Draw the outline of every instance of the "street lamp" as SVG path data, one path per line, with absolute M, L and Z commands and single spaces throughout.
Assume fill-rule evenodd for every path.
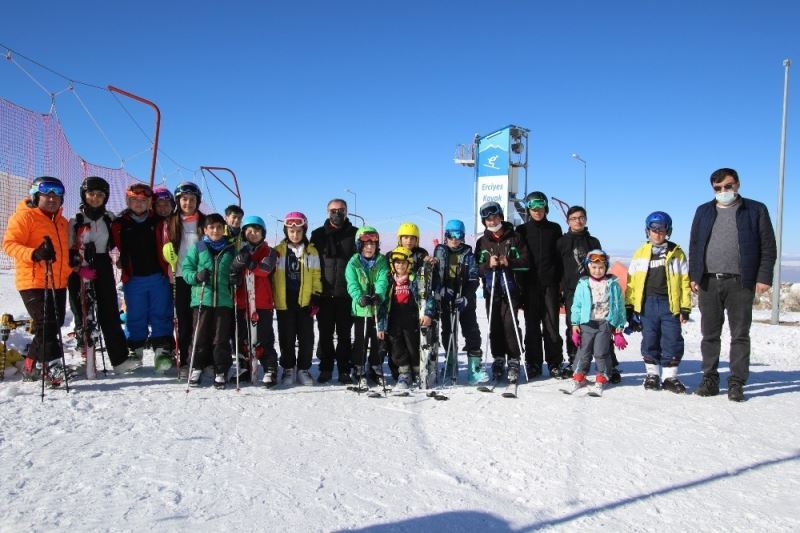
M 441 243 L 444 243 L 444 227 L 443 216 L 442 212 L 438 210 L 431 207 L 427 207 L 427 209 L 438 214 L 440 218 L 440 235 Z
M 278 240 L 278 235 L 279 235 L 278 231 L 279 225 L 283 224 L 284 220 L 272 214 L 267 213 L 269 214 L 267 215 L 275 220 L 275 239 L 273 242 L 273 246 L 277 244 Z M 265 237 L 266 239 L 266 234 Z
M 584 167 L 584 178 L 583 182 L 584 187 L 583 200 L 583 208 L 588 211 L 587 202 L 587 162 L 583 159 L 576 153 L 573 153 L 571 157 L 576 160 L 582 163 Z
M 362 220 L 361 221 L 361 226 L 365 226 L 367 224 L 366 223 L 365 219 L 361 216 L 354 212 L 352 213 L 348 213 L 348 216 Z
M 357 195 L 355 192 L 348 188 L 347 189 L 346 187 L 345 192 L 352 194 L 354 198 L 353 212 L 358 212 L 357 205 Z

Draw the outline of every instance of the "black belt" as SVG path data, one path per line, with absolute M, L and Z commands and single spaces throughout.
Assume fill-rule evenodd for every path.
M 706 276 L 709 277 L 719 279 L 724 279 L 739 278 L 740 276 L 739 274 L 725 273 L 707 273 Z

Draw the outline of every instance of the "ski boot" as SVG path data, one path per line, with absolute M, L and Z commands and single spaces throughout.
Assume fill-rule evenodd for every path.
M 203 369 L 196 368 L 191 370 L 191 374 L 190 375 L 188 384 L 192 387 L 199 387 L 202 379 Z
M 581 388 L 587 385 L 585 375 L 579 372 L 573 374 L 572 379 L 568 380 L 565 386 L 560 388 L 561 391 L 566 394 L 572 394 Z
M 495 357 L 492 366 L 492 378 L 495 382 L 501 380 L 504 372 L 505 366 L 505 359 L 501 357 Z
M 468 352 L 468 381 L 470 385 L 475 385 L 488 382 L 490 378 L 483 368 L 482 359 L 482 352 L 479 350 Z
M 516 384 L 519 379 L 520 361 L 517 359 L 509 359 L 508 363 L 507 380 L 508 384 Z
M 393 395 L 400 396 L 405 396 L 409 395 L 409 391 L 411 386 L 411 375 L 409 366 L 402 366 L 398 368 L 399 373 L 397 382 L 393 390 Z
M 643 382 L 643 386 L 645 390 L 650 390 L 657 391 L 661 389 L 661 381 L 659 376 L 655 374 L 647 374 Z
M 605 387 L 609 380 L 604 374 L 598 373 L 594 385 L 588 390 L 588 395 L 594 397 L 602 397 L 603 391 Z
M 262 385 L 266 388 L 271 388 L 275 387 L 278 383 L 277 378 L 277 373 L 276 369 L 272 368 L 268 368 L 264 370 L 264 375 L 262 379 Z
M 282 385 L 289 386 L 293 385 L 295 382 L 295 373 L 294 368 L 284 368 L 283 371 L 281 382 Z
M 22 374 L 22 378 L 23 382 L 34 382 L 38 381 L 42 377 L 40 372 L 41 368 L 39 364 L 33 359 L 29 357 L 26 357 L 24 363 Z
M 313 386 L 314 382 L 308 370 L 298 370 L 296 376 L 296 382 L 303 386 Z
M 445 379 L 443 385 L 447 385 L 447 378 L 449 377 L 451 385 L 457 385 L 458 367 L 458 363 L 456 354 L 450 354 L 449 358 L 446 358 L 446 366 L 444 372 Z
M 218 390 L 224 389 L 226 386 L 226 373 L 216 373 L 213 384 L 214 388 Z
M 174 366 L 174 355 L 169 347 L 162 347 L 164 346 L 154 348 L 154 367 L 157 374 L 164 374 Z

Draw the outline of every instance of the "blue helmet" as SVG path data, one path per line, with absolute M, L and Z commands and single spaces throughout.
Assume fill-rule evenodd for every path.
M 664 229 L 668 238 L 671 234 L 672 230 L 672 219 L 668 213 L 661 211 L 655 211 L 646 217 L 645 226 L 646 232 L 652 229 Z
M 462 220 L 453 219 L 446 222 L 444 229 L 445 237 L 459 239 L 463 240 L 465 236 L 465 226 Z
M 260 227 L 264 236 L 266 236 L 266 225 L 264 221 L 261 217 L 253 215 L 247 215 L 242 220 L 241 226 L 241 230 L 243 233 L 247 226 L 254 225 Z

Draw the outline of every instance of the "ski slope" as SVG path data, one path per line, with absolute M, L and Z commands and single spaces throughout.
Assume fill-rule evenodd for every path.
M 730 403 L 724 393 L 711 399 L 642 390 L 643 366 L 638 356 L 638 334 L 620 355 L 623 381 L 599 398 L 558 393 L 559 381 L 541 378 L 519 387 L 519 399 L 506 399 L 461 385 L 447 392 L 450 401 L 434 401 L 420 393 L 407 398 L 369 399 L 334 385 L 267 390 L 251 387 L 218 391 L 208 386 L 185 393 L 185 386 L 145 368 L 135 375 L 74 382 L 69 393 L 49 389 L 42 404 L 38 385 L 22 383 L 13 375 L 0 388 L 0 531 L 336 531 L 529 531 L 546 527 L 555 531 L 799 531 L 800 515 L 795 495 L 800 494 L 800 426 L 799 313 L 782 316 L 794 325 L 775 326 L 754 322 L 751 373 L 746 403 Z M 685 329 L 687 353 L 679 375 L 691 390 L 700 383 L 699 322 L 697 311 Z M 10 273 L 0 271 L 0 295 L 5 313 L 25 314 Z M 24 334 L 14 331 L 11 343 L 24 344 Z M 465 382 L 465 360 L 461 361 L 461 382 Z M 722 365 L 724 385 L 728 366 Z

